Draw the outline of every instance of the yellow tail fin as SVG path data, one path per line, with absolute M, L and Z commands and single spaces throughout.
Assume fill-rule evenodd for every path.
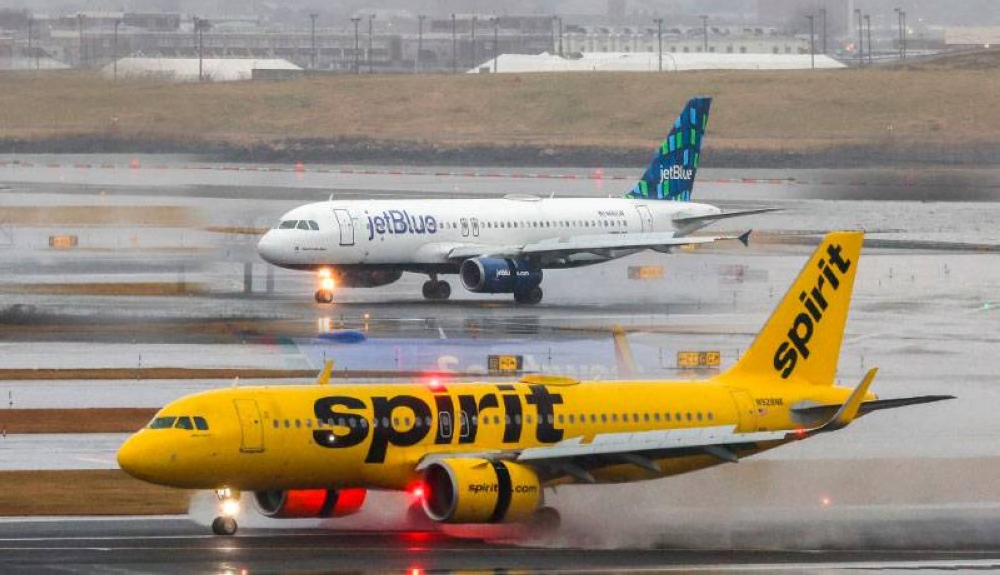
M 863 232 L 832 232 L 826 235 L 746 353 L 723 377 L 744 383 L 762 378 L 820 385 L 833 385 L 863 239 Z

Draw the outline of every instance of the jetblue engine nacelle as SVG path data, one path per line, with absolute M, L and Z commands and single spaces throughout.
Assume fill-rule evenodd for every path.
M 519 260 L 499 258 L 476 258 L 464 261 L 460 267 L 460 276 L 464 287 L 471 292 L 482 293 L 512 293 L 519 303 L 538 303 L 542 296 L 540 285 L 543 278 L 542 270 L 525 260 Z

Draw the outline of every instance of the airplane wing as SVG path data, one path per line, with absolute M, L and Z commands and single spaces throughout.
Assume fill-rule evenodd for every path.
M 673 232 L 626 234 L 608 234 L 549 239 L 533 243 L 504 245 L 468 244 L 453 247 L 447 254 L 448 259 L 461 260 L 476 257 L 495 257 L 512 258 L 558 256 L 565 256 L 577 253 L 591 253 L 610 256 L 612 252 L 639 249 L 652 249 L 711 243 L 724 240 L 738 240 L 745 245 L 749 242 L 749 231 L 738 236 L 727 235 L 711 236 L 675 236 Z
M 455 454 L 437 453 L 426 456 L 417 467 L 418 472 L 435 461 L 455 457 L 472 457 L 520 462 L 535 467 L 543 476 L 552 477 L 567 475 L 583 483 L 595 483 L 590 470 L 617 464 L 632 464 L 656 473 L 661 472 L 657 460 L 690 455 L 699 452 L 727 462 L 738 462 L 740 451 L 760 443 L 785 442 L 804 438 L 810 435 L 832 431 L 846 427 L 859 415 L 864 413 L 866 404 L 878 405 L 873 409 L 881 409 L 951 399 L 951 396 L 912 398 L 917 401 L 897 400 L 863 400 L 878 370 L 869 371 L 843 405 L 830 406 L 836 410 L 813 427 L 794 430 L 751 432 L 738 432 L 736 426 L 730 425 L 631 432 L 601 433 L 591 436 L 575 436 L 550 445 L 516 450 L 480 452 L 473 454 Z

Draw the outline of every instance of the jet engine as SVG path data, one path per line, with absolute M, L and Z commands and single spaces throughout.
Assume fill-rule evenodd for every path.
M 423 504 L 425 512 L 434 521 L 450 523 L 491 523 L 524 521 L 532 516 L 542 503 L 542 489 L 536 473 L 530 468 L 516 463 L 470 458 L 456 458 L 434 462 L 425 471 Z
M 478 293 L 527 293 L 540 285 L 543 277 L 542 270 L 535 267 L 525 260 L 518 260 L 498 258 L 477 258 L 465 260 L 460 267 L 460 275 L 463 285 L 467 290 Z
M 362 488 L 354 489 L 335 489 L 283 490 L 257 491 L 254 495 L 257 508 L 263 515 L 273 518 L 322 518 L 341 517 L 357 513 L 363 505 L 366 495 L 366 490 Z

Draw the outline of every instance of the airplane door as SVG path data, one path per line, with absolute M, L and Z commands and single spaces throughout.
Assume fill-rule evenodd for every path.
M 354 224 L 349 212 L 344 209 L 333 209 L 340 231 L 340 246 L 351 246 L 355 244 L 354 235 Z
M 264 451 L 263 426 L 257 402 L 253 400 L 238 399 L 234 401 L 241 428 L 241 444 L 240 451 L 246 453 L 256 453 Z
M 644 205 L 635 206 L 640 218 L 641 232 L 653 232 L 653 219 L 650 211 L 648 207 Z
M 471 218 L 471 230 L 473 236 L 478 237 L 480 229 L 479 228 L 479 222 L 477 218 Z
M 460 220 L 462 235 L 464 237 L 469 237 L 470 231 L 469 222 L 467 218 L 461 218 Z
M 757 431 L 757 411 L 752 398 L 748 392 L 743 390 L 734 390 L 731 393 L 737 408 L 739 417 L 739 424 L 736 431 L 745 433 Z

